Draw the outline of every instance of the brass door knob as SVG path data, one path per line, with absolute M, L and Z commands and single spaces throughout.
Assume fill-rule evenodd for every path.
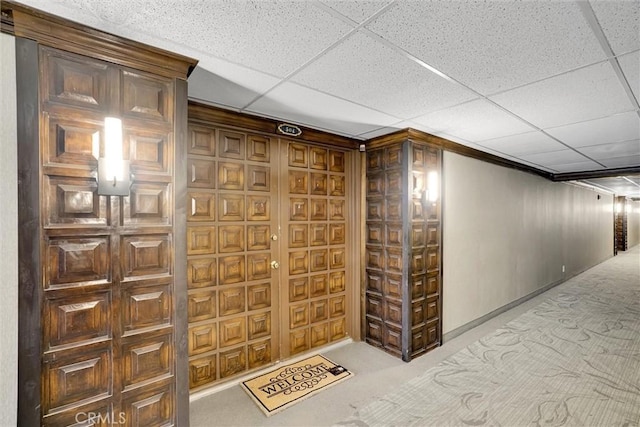
M 276 234 L 272 234 L 270 237 L 272 241 L 276 241 L 278 240 L 278 236 Z
M 275 260 L 271 262 L 271 268 L 274 269 L 278 269 L 279 267 L 279 263 Z

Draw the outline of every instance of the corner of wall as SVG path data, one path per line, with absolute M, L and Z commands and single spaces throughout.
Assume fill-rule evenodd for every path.
M 0 270 L 3 274 L 0 304 L 0 324 L 2 328 L 0 335 L 0 402 L 0 425 L 16 425 L 17 419 L 18 311 L 18 264 L 17 207 L 16 203 L 6 203 L 0 213 Z M 3 122 L 0 131 L 0 191 L 4 200 L 17 200 L 17 127 L 16 110 L 15 37 L 0 33 L 0 103 L 0 116 Z

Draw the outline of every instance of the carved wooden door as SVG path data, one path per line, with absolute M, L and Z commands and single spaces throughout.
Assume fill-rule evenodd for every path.
M 277 318 L 278 276 L 272 274 L 272 261 L 277 250 L 277 216 L 273 210 L 277 188 L 277 140 L 264 135 L 191 122 L 189 129 L 187 230 L 189 342 L 189 377 L 191 390 L 208 386 L 212 383 L 270 363 L 279 356 L 277 332 L 272 329 L 272 320 Z
M 124 424 L 135 426 L 170 425 L 175 423 L 176 385 L 174 286 L 174 84 L 172 79 L 139 72 L 101 61 L 48 48 L 40 48 L 41 71 L 40 96 L 41 101 L 40 136 L 41 180 L 40 215 L 42 227 L 41 255 L 43 272 L 42 285 L 42 423 L 46 425 L 95 424 Z M 123 119 L 125 155 L 131 162 L 131 170 L 135 176 L 129 197 L 98 196 L 95 175 L 97 162 L 92 153 L 94 141 L 104 149 L 103 120 L 108 115 L 117 115 Z
M 281 280 L 283 291 L 281 295 L 281 335 L 283 356 L 304 352 L 343 338 L 347 336 L 347 294 L 346 290 L 347 248 L 347 198 L 346 152 L 294 141 L 283 140 L 281 147 L 286 153 L 280 202 L 281 230 L 286 247 L 281 253 Z
M 347 337 L 346 226 L 346 151 L 315 146 L 299 141 L 283 140 L 274 135 L 191 119 L 189 127 L 187 235 L 189 303 L 189 368 L 190 388 L 193 392 L 292 355 Z

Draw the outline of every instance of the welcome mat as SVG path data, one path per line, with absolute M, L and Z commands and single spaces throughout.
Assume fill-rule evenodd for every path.
M 246 381 L 242 382 L 242 386 L 267 416 L 271 415 L 312 395 L 326 388 L 351 377 L 353 374 L 340 366 L 320 355 L 316 355 L 294 363 L 280 367 L 267 373 Z

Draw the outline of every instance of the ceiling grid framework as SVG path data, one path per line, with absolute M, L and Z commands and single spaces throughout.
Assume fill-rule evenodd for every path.
M 551 2 L 547 1 L 403 0 L 54 0 L 19 0 L 19 2 L 111 33 L 199 59 L 199 65 L 189 79 L 189 97 L 208 104 L 312 127 L 363 140 L 410 127 L 553 174 L 640 170 L 640 2 L 633 0 Z M 640 188 L 621 178 L 617 182 L 634 196 L 640 197 Z

